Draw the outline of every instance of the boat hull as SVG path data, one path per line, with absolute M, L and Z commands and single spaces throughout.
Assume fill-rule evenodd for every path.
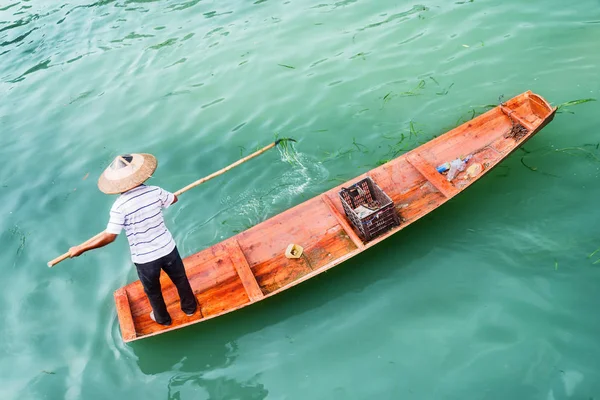
M 334 267 L 373 246 L 426 215 L 454 197 L 481 178 L 551 121 L 557 110 L 537 94 L 528 91 L 391 161 L 269 219 L 249 229 L 186 258 L 184 262 L 189 279 L 200 305 L 200 311 L 188 318 L 180 309 L 175 287 L 165 275 L 160 276 L 166 303 L 174 324 L 167 327 L 156 324 L 148 317 L 151 309 L 140 282 L 136 281 L 117 290 L 114 294 L 123 341 L 128 342 L 178 329 L 229 313 L 275 295 Z M 361 240 L 345 215 L 338 196 L 338 191 L 368 176 L 390 196 L 402 221 L 400 225 L 366 243 Z M 435 169 L 437 165 L 472 154 L 467 166 L 478 164 L 483 168 L 476 176 L 469 176 L 465 170 L 450 182 Z M 284 253 L 291 242 L 304 247 L 303 257 L 287 259 Z M 527 129 L 521 135 L 511 136 L 511 130 L 517 123 Z

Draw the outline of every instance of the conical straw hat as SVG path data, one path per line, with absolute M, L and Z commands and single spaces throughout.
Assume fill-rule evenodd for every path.
M 157 160 L 152 154 L 126 154 L 117 157 L 101 175 L 98 182 L 98 186 L 101 191 L 107 194 L 116 194 L 123 193 L 145 182 L 153 173 L 156 169 L 157 165 Z

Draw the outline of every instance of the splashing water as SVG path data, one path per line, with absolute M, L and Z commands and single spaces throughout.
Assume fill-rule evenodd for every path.
M 185 252 L 188 238 L 194 237 L 196 233 L 215 220 L 220 222 L 214 225 L 214 233 L 200 245 L 207 247 L 219 241 L 246 230 L 287 209 L 317 194 L 319 185 L 327 180 L 329 176 L 329 171 L 323 164 L 312 157 L 297 151 L 291 142 L 282 149 L 277 145 L 283 164 L 280 169 L 281 173 L 273 180 L 271 185 L 261 190 L 251 186 L 237 195 L 229 195 L 220 199 L 221 208 L 217 212 L 192 228 L 188 230 L 181 243 L 181 247 Z M 194 238 L 193 250 L 198 248 L 198 240 Z M 231 213 L 231 209 L 236 211 Z
M 321 162 L 312 159 L 308 156 L 293 149 L 292 152 L 287 153 L 287 158 L 282 157 L 282 161 L 288 162 L 292 168 L 284 172 L 278 182 L 281 182 L 281 190 L 273 194 L 272 204 L 276 204 L 285 202 L 288 206 L 296 202 L 294 197 L 310 192 L 311 187 L 326 180 L 329 175 L 328 171 Z
M 296 149 L 293 141 L 282 140 L 277 147 L 282 161 L 290 164 L 299 166 L 304 167 L 300 159 L 300 156 Z
M 311 193 L 311 189 L 328 179 L 329 173 L 322 163 L 315 160 L 304 154 L 299 153 L 290 142 L 288 146 L 278 147 L 282 161 L 290 165 L 274 182 L 270 188 L 264 190 L 250 189 L 243 192 L 235 198 L 228 198 L 222 202 L 228 208 L 235 206 L 237 210 L 237 215 L 234 220 L 224 221 L 223 225 L 233 230 L 234 233 L 247 229 L 292 206 L 301 202 L 308 195 L 314 195 L 318 193 Z

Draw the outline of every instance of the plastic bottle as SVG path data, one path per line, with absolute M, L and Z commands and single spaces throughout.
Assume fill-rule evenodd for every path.
M 450 163 L 448 162 L 445 163 L 440 165 L 435 169 L 440 173 L 442 173 L 448 171 L 450 168 Z
M 463 159 L 458 158 L 450 162 L 450 167 L 447 175 L 447 179 L 448 181 L 452 181 L 456 176 L 459 172 L 463 171 L 466 167 L 466 163 L 470 160 L 471 156 L 471 154 Z

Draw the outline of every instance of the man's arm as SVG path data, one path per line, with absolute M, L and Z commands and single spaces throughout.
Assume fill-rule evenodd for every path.
M 69 252 L 71 258 L 77 257 L 87 251 L 98 248 L 103 247 L 111 243 L 116 239 L 117 235 L 112 233 L 105 232 L 92 239 L 77 246 L 70 248 Z
M 161 203 L 161 207 L 165 209 L 176 203 L 178 201 L 178 197 L 174 194 L 159 187 L 158 189 L 159 189 L 158 195 Z

